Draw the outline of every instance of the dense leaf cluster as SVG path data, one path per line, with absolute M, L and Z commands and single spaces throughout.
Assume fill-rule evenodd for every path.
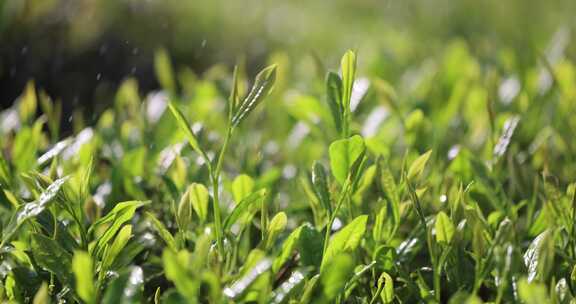
M 61 107 L 31 83 L 13 107 L 1 113 L 0 204 L 0 300 L 15 303 L 389 303 L 511 303 L 572 303 L 576 289 L 576 145 L 571 136 L 576 128 L 576 68 L 568 62 L 537 64 L 520 78 L 503 74 L 492 66 L 481 66 L 462 43 L 448 45 L 443 58 L 425 64 L 408 78 L 393 84 L 377 77 L 365 78 L 356 72 L 357 56 L 350 50 L 343 56 L 339 73 L 315 69 L 327 77 L 311 77 L 301 82 L 289 65 L 270 65 L 249 82 L 241 64 L 230 75 L 217 68 L 200 77 L 174 73 L 167 53 L 160 51 L 156 57 L 156 74 L 164 89 L 141 99 L 135 80 L 128 80 L 119 88 L 114 105 L 88 127 L 79 115 L 72 116 L 76 133 L 65 138 L 59 131 Z M 534 75 L 550 78 L 550 83 L 538 82 Z

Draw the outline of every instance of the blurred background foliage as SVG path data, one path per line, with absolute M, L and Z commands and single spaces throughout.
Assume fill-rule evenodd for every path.
M 102 109 L 112 101 L 116 88 L 127 77 L 137 77 L 140 91 L 145 92 L 158 88 L 153 66 L 153 52 L 161 46 L 167 49 L 176 67 L 187 67 L 196 74 L 202 73 L 217 62 L 231 66 L 239 60 L 245 60 L 248 73 L 252 74 L 271 56 L 289 62 L 291 66 L 316 64 L 332 66 L 345 49 L 352 48 L 358 50 L 361 60 L 358 65 L 364 74 L 383 78 L 392 82 L 407 75 L 407 71 L 423 62 L 442 58 L 448 44 L 456 39 L 464 43 L 481 65 L 494 65 L 504 71 L 515 71 L 522 80 L 527 66 L 533 65 L 553 39 L 561 40 L 556 44 L 567 57 L 575 58 L 574 33 L 576 2 L 572 0 L 495 0 L 479 1 L 471 0 L 451 1 L 395 0 L 391 1 L 371 0 L 303 0 L 281 1 L 274 0 L 202 1 L 158 0 L 0 0 L 0 100 L 3 109 L 12 104 L 31 78 L 51 96 L 63 100 L 65 114 L 79 105 L 86 109 Z

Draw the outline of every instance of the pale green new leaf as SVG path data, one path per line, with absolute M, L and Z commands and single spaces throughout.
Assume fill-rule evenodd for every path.
M 392 278 L 388 273 L 384 272 L 383 272 L 378 280 L 378 289 L 381 290 L 380 296 L 384 304 L 392 303 L 394 296 L 394 283 Z
M 251 213 L 251 210 L 255 203 L 264 198 L 266 194 L 266 190 L 263 189 L 253 193 L 245 198 L 238 204 L 236 206 L 228 217 L 224 220 L 224 229 L 228 230 L 242 215 L 247 215 Z
M 342 253 L 351 252 L 357 249 L 361 242 L 365 232 L 368 216 L 366 215 L 360 215 L 333 236 L 324 254 L 321 266 L 323 272 L 327 264 L 329 264 L 334 257 Z
M 276 73 L 277 65 L 272 65 L 265 68 L 256 76 L 254 84 L 246 97 L 238 107 L 235 112 L 232 118 L 232 126 L 237 126 L 256 106 L 264 100 L 267 95 L 271 92 L 276 77 Z
M 146 212 L 146 216 L 151 222 L 158 233 L 163 240 L 168 246 L 168 247 L 174 251 L 177 251 L 177 247 L 175 239 L 162 222 L 159 221 L 152 213 L 148 212 Z
M 338 140 L 332 143 L 329 148 L 330 163 L 333 175 L 340 184 L 343 184 L 346 179 L 351 172 L 350 172 L 354 164 L 358 159 L 364 153 L 365 149 L 364 141 L 362 137 L 358 135 L 356 135 L 349 138 Z
M 193 183 L 188 187 L 190 203 L 192 204 L 193 209 L 203 223 L 206 219 L 208 214 L 209 196 L 209 193 L 207 188 L 202 184 L 197 183 Z
M 287 222 L 287 217 L 285 213 L 284 212 L 280 212 L 277 214 L 272 218 L 268 227 L 267 241 L 266 248 L 268 248 L 272 245 L 279 233 L 280 233 L 286 228 Z
M 255 184 L 254 180 L 249 176 L 244 174 L 240 174 L 242 175 L 237 176 L 232 183 L 232 194 L 235 202 L 238 203 L 242 201 L 243 199 L 247 197 L 253 192 Z
M 429 159 L 432 152 L 432 150 L 429 150 L 423 154 L 418 157 L 411 165 L 408 170 L 407 177 L 409 180 L 413 180 L 416 177 L 420 175 L 423 171 L 427 162 Z
M 81 299 L 87 303 L 96 303 L 96 295 L 94 285 L 94 275 L 93 262 L 91 256 L 87 252 L 81 251 L 75 251 L 72 261 L 72 270 L 75 276 L 76 291 L 78 295 Z
M 200 147 L 197 139 L 189 124 L 184 116 L 180 110 L 172 102 L 168 102 L 168 106 L 171 112 L 175 118 L 177 122 L 178 126 L 184 133 L 188 142 L 193 149 L 193 150 L 202 155 L 205 155 L 203 151 Z
M 436 239 L 438 243 L 445 244 L 449 244 L 452 240 L 454 235 L 455 229 L 454 225 L 450 218 L 449 218 L 447 214 L 441 211 L 437 214 L 435 223 Z

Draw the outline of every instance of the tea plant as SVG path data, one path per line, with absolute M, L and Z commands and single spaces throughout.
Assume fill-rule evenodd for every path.
M 290 64 L 270 65 L 259 72 L 249 86 L 243 65 L 236 66 L 230 76 L 217 67 L 199 78 L 186 69 L 174 73 L 167 52 L 158 51 L 154 64 L 162 90 L 141 99 L 136 80 L 128 79 L 119 87 L 113 107 L 100 114 L 96 122 L 86 125 L 80 114 L 73 114 L 73 136 L 61 132 L 61 105 L 29 83 L 19 100 L 1 115 L 0 200 L 0 300 L 10 303 L 477 303 L 573 303 L 576 290 L 576 144 L 571 139 L 576 109 L 575 68 L 570 62 L 532 66 L 525 75 L 538 71 L 554 79 L 546 88 L 526 76 L 517 92 L 499 95 L 494 84 L 508 81 L 493 67 L 481 67 L 462 42 L 447 45 L 446 53 L 434 66 L 421 69 L 412 81 L 359 77 L 356 52 L 347 51 L 342 58 L 339 72 L 326 71 L 326 78 L 300 82 Z

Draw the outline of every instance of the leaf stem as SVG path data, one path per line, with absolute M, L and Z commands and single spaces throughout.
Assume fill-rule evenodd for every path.
M 340 197 L 334 210 L 331 215 L 328 223 L 326 227 L 326 231 L 323 246 L 322 256 L 326 253 L 327 248 L 330 237 L 331 228 L 340 209 L 347 196 L 347 192 L 349 191 L 351 185 L 351 181 L 350 176 L 349 176 L 342 190 Z
M 214 171 L 211 166 L 208 167 L 211 173 L 213 190 L 213 203 L 216 235 L 218 251 L 219 251 L 221 257 L 224 257 L 223 231 L 222 226 L 222 219 L 220 206 L 219 193 L 219 182 L 221 169 L 223 161 L 223 157 L 228 147 L 229 142 L 232 135 L 233 128 L 230 126 L 228 126 L 226 136 L 222 147 L 220 151 L 216 162 L 216 166 Z

